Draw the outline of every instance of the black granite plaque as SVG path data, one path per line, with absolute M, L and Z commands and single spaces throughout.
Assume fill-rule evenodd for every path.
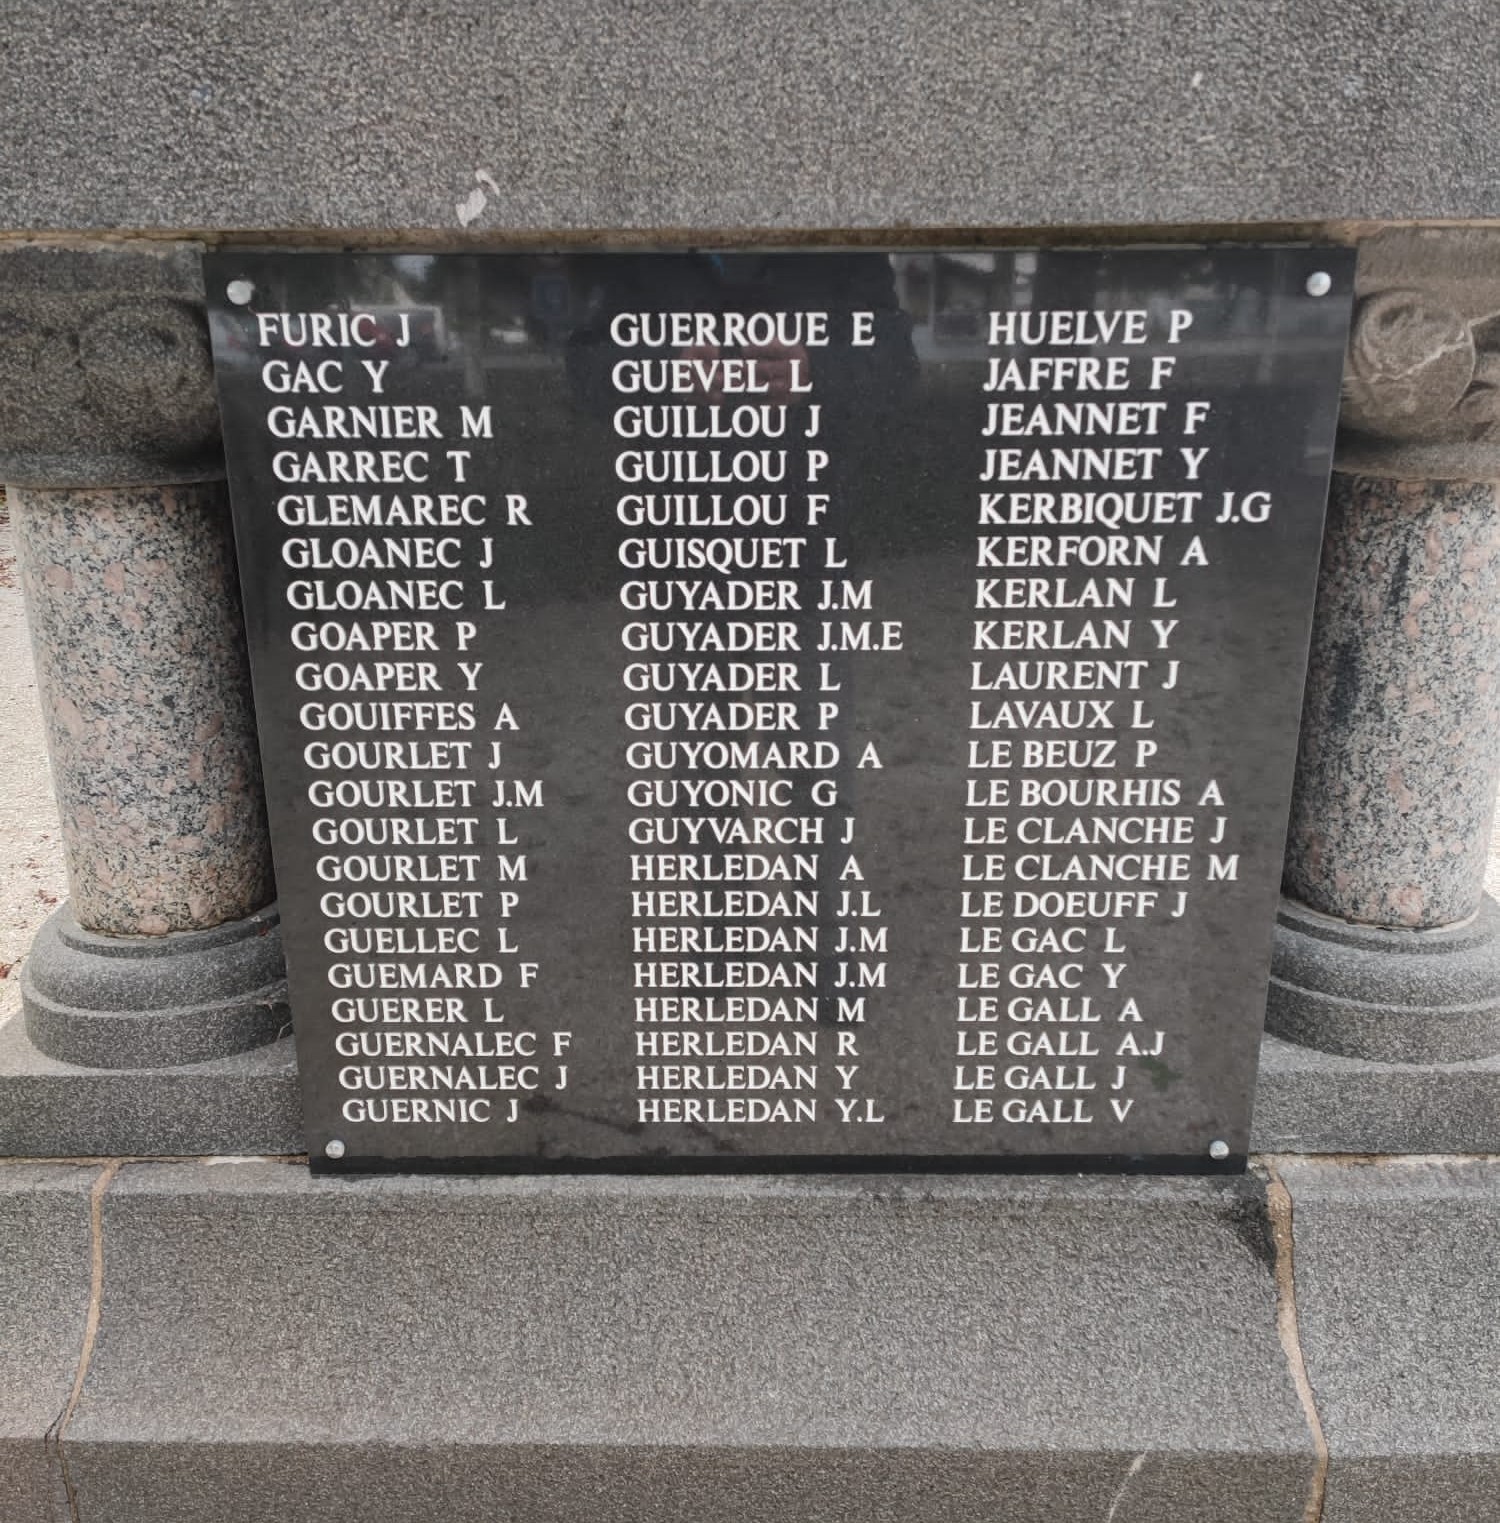
M 310 1151 L 321 1167 L 1096 1166 L 1233 1170 L 1245 1157 L 1352 279 L 1352 254 L 1324 248 L 1157 250 L 447 255 L 220 253 L 207 261 L 212 324 Z

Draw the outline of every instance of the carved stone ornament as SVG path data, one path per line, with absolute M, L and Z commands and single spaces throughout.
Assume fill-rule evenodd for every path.
M 1338 468 L 1394 477 L 1484 481 L 1500 479 L 1500 229 L 1401 229 L 1362 242 L 1356 286 L 1359 300 L 1354 316 L 1345 374 Z
M 91 487 L 200 481 L 223 476 L 219 424 L 196 244 L 70 247 L 29 243 L 0 247 L 0 483 L 40 487 Z

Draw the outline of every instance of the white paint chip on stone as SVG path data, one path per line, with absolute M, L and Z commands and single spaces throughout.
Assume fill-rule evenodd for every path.
M 467 227 L 481 215 L 488 203 L 489 194 L 499 197 L 500 189 L 494 177 L 485 168 L 476 168 L 473 175 L 477 186 L 454 208 L 461 227 Z

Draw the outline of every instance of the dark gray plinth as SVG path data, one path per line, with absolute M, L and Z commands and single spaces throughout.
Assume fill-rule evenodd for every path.
M 1386 1063 L 1447 1063 L 1500 1053 L 1500 906 L 1485 895 L 1475 916 L 1465 923 L 1434 930 L 1395 930 L 1340 921 L 1283 898 L 1277 922 L 1266 1026 L 1274 1035 L 1326 1051 Z
M 55 1157 L 293 1154 L 302 1152 L 301 1115 L 293 1040 L 290 1036 L 261 1047 L 197 1064 L 169 1068 L 105 1069 L 79 1067 L 45 1056 L 29 1041 L 20 1018 L 0 1025 L 0 1156 Z
M 1448 1064 L 1381 1063 L 1326 1053 L 1268 1036 L 1263 1040 L 1251 1143 L 1256 1152 L 1325 1154 L 1500 1153 L 1500 1057 L 1483 1058 Z
M 1492 1523 L 1500 1509 L 1500 1326 L 1495 1245 L 1500 1239 L 1500 1161 L 1400 1158 L 1371 1164 L 1286 1160 L 1279 1166 L 1294 1200 L 1297 1289 L 1302 1348 L 1332 1457 L 1322 1523 L 1407 1523 L 1416 1519 L 1442 1519 L 1444 1523 Z
M 1073 1518 L 1219 1523 L 1301 1519 L 1313 1471 L 1312 1446 L 1275 1328 L 1271 1250 L 1259 1182 L 1145 1179 L 578 1180 L 312 1179 L 300 1165 L 130 1165 L 103 1200 L 106 1274 L 99 1339 L 67 1445 L 82 1516 L 132 1520 L 450 1519 L 629 1520 L 945 1519 L 1051 1523 Z
M 562 0 L 527 6 L 463 0 L 419 16 L 400 0 L 343 0 L 310 9 L 296 0 L 205 7 L 191 0 L 125 9 L 11 0 L 1 81 L 9 148 L 0 187 L 0 225 L 19 229 L 350 229 L 403 232 L 592 229 L 938 227 L 1495 217 L 1500 205 L 1494 177 L 1500 126 L 1484 91 L 1500 64 L 1491 0 L 1446 0 L 1414 14 L 1380 0 L 1269 7 L 1257 0 L 1148 0 L 1083 23 L 1070 0 L 1018 5 L 956 0 L 914 6 L 898 0 L 770 0 L 728 8 L 701 0 Z
M 1278 1341 L 1267 1201 L 1255 1175 L 1239 1181 L 1067 1178 L 317 1180 L 293 1163 L 126 1164 L 100 1197 L 100 1319 L 85 1380 L 61 1447 L 80 1516 L 120 1523 L 262 1523 L 267 1519 L 624 1520 L 785 1519 L 1158 1523 L 1303 1523 L 1316 1467 L 1288 1350 Z M 1297 1338 L 1328 1449 L 1325 1523 L 1492 1523 L 1500 1482 L 1500 1324 L 1494 1317 L 1500 1159 L 1272 1160 L 1290 1194 Z M 43 1438 L 67 1407 L 88 1318 L 95 1166 L 0 1166 L 0 1520 L 65 1523 L 58 1457 Z
M 211 930 L 128 937 L 99 936 L 80 928 L 66 904 L 43 923 L 22 970 L 22 996 L 28 1035 L 37 1048 L 62 1062 L 94 1068 L 152 1068 L 197 1063 L 270 1043 L 290 1027 L 276 906 Z
M 0 1519 L 5 1523 L 53 1523 L 69 1516 L 57 1455 L 44 1438 L 67 1406 L 84 1340 L 91 1279 L 89 1194 L 101 1171 L 90 1166 L 0 1163 Z

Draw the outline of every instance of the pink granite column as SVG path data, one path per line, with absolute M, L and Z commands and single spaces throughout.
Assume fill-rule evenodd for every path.
M 1482 891 L 1500 760 L 1500 356 L 1500 242 L 1492 234 L 1434 237 L 1401 232 L 1363 246 L 1338 455 L 1326 532 L 1288 842 L 1267 1027 L 1275 1034 L 1324 1050 L 1381 1061 L 1454 1062 L 1500 1052 L 1500 909 Z
M 73 914 L 84 929 L 122 937 L 208 929 L 264 908 L 274 893 L 225 492 L 219 483 L 148 488 L 11 491 L 20 565 L 63 831 Z
M 72 247 L 36 244 L 0 251 L 0 479 L 7 483 L 63 832 L 71 899 L 43 925 L 21 970 L 27 1035 L 43 1054 L 84 1067 L 118 1069 L 190 1065 L 272 1041 L 289 1024 L 253 714 L 196 247 L 178 244 Z
M 1418 931 L 1456 925 L 1479 911 L 1500 756 L 1500 490 L 1494 483 L 1396 480 L 1337 472 L 1333 481 L 1285 874 L 1286 892 L 1320 913 L 1378 927 Z

